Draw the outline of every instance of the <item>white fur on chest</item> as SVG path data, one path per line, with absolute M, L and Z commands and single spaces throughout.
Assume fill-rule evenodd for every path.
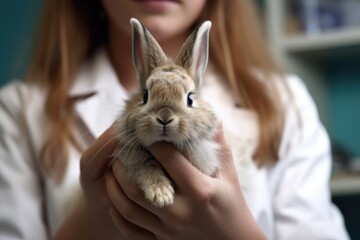
M 214 174 L 216 170 L 220 167 L 220 160 L 218 155 L 219 148 L 218 144 L 213 141 L 208 140 L 206 139 L 202 139 L 202 140 L 195 142 L 190 145 L 185 149 L 185 153 L 192 164 L 202 172 L 210 176 Z
M 253 156 L 256 145 L 254 142 L 241 137 L 237 137 L 229 131 L 225 131 L 225 136 L 231 147 L 232 154 L 235 170 L 236 170 L 240 185 L 246 199 L 251 199 L 250 193 L 254 192 L 254 188 L 256 188 L 254 179 L 258 169 L 253 159 Z M 205 139 L 192 144 L 185 149 L 185 153 L 192 164 L 202 172 L 211 177 L 221 166 L 221 162 L 226 160 L 221 158 L 219 153 L 220 147 L 216 142 Z

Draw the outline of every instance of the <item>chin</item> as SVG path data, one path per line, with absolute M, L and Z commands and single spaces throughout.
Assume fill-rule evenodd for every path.
M 170 17 L 160 15 L 160 16 L 155 15 L 157 16 L 150 15 L 152 16 L 144 16 L 140 17 L 140 20 L 151 33 L 155 38 L 158 41 L 164 41 L 168 39 L 170 39 L 174 36 L 179 32 L 181 32 L 181 29 L 177 29 L 173 26 L 179 26 L 180 24 L 174 18 L 170 16 Z

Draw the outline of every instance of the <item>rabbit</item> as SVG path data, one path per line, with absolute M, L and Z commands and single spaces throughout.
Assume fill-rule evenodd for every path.
M 218 147 L 213 138 L 218 119 L 210 105 L 200 98 L 199 91 L 208 61 L 209 33 L 211 26 L 211 21 L 206 21 L 197 28 L 186 40 L 180 50 L 175 62 L 168 59 L 158 43 L 146 28 L 137 19 L 133 18 L 130 21 L 132 28 L 133 60 L 140 85 L 140 89 L 129 98 L 122 113 L 116 121 L 116 135 L 120 143 L 114 154 L 115 159 L 121 159 L 128 172 L 129 177 L 133 179 L 144 193 L 145 198 L 155 206 L 161 208 L 173 204 L 175 192 L 171 182 L 163 168 L 151 155 L 146 148 L 156 142 L 161 141 L 167 141 L 175 145 L 179 152 L 186 153 L 190 162 L 201 171 L 211 177 L 220 166 L 218 154 Z

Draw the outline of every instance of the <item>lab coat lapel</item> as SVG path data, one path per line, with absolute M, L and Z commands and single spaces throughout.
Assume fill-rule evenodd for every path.
M 94 59 L 94 60 L 86 64 L 81 70 L 70 92 L 70 97 L 76 98 L 75 110 L 80 120 L 86 128 L 81 134 L 84 137 L 89 134 L 94 138 L 100 136 L 115 120 L 123 108 L 125 101 L 128 97 L 126 90 L 121 85 L 105 51 L 101 51 Z

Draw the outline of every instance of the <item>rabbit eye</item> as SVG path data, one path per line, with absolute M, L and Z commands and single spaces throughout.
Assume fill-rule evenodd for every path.
M 147 90 L 144 90 L 143 103 L 144 104 L 146 104 L 148 100 L 148 97 L 149 95 Z
M 188 107 L 192 107 L 193 105 L 193 93 L 189 93 L 187 97 L 187 105 Z

